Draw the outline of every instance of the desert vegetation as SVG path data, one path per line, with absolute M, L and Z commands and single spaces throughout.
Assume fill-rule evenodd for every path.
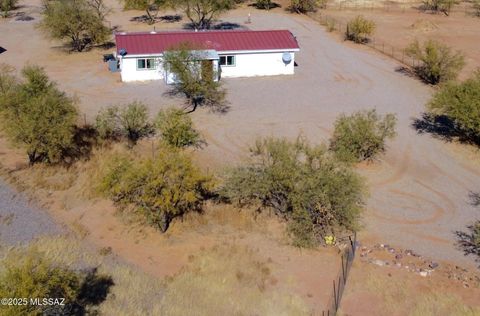
M 419 60 L 422 63 L 414 68 L 414 69 L 418 76 L 426 82 L 432 84 L 437 84 L 456 79 L 459 73 L 465 64 L 464 57 L 460 51 L 454 51 L 449 47 L 435 40 L 429 40 L 422 44 L 415 40 L 407 49 L 407 53 Z
M 386 140 L 395 137 L 395 132 L 396 118 L 394 114 L 387 114 L 384 116 L 379 115 L 375 110 L 365 111 L 357 112 L 349 116 L 345 115 L 341 115 L 336 121 L 333 135 L 330 141 L 330 149 L 334 152 L 336 157 L 343 161 L 350 162 L 360 162 L 366 160 L 372 160 L 379 154 L 385 151 L 386 147 Z
M 101 0 L 53 0 L 53 1 L 43 1 L 43 19 L 39 25 L 51 38 L 62 40 L 67 40 L 72 50 L 80 52 L 93 45 L 102 44 L 109 40 L 110 30 L 105 24 L 105 16 L 108 10 Z
M 191 27 L 195 29 L 208 29 L 211 27 L 213 20 L 217 18 L 220 14 L 234 8 L 236 3 L 234 0 L 174 0 L 170 2 L 173 8 L 183 11 L 191 23 Z
M 325 6 L 326 2 L 325 0 L 291 0 L 288 9 L 293 12 L 300 14 L 305 14 L 309 12 L 313 12 L 322 7 Z
M 125 105 L 117 106 L 110 106 L 103 109 L 96 117 L 95 124 L 95 128 L 100 138 L 105 140 L 108 139 L 118 140 L 124 138 L 128 140 L 130 146 L 134 146 L 140 138 L 153 134 L 154 130 L 152 124 L 149 122 L 147 109 L 145 105 L 140 102 L 136 101 Z
M 210 61 L 199 61 L 196 50 L 191 50 L 196 48 L 187 42 L 177 48 L 165 53 L 164 57 L 165 69 L 177 79 L 171 92 L 173 94 L 181 94 L 186 97 L 188 106 L 192 107 L 191 111 L 195 111 L 196 107 L 204 105 L 215 111 L 220 112 L 227 110 L 226 99 L 226 92 L 221 83 L 214 80 L 215 74 Z
M 356 17 L 347 23 L 347 28 L 345 34 L 345 39 L 353 41 L 357 43 L 364 43 L 368 41 L 368 37 L 374 33 L 376 26 L 375 22 L 367 19 L 360 15 Z
M 452 82 L 448 83 L 435 93 L 428 105 L 429 112 L 437 116 L 444 115 L 454 122 L 464 136 L 464 139 L 478 143 L 480 142 L 480 72 L 478 72 L 469 79 L 460 83 Z
M 444 13 L 447 17 L 450 13 L 450 12 L 453 7 L 457 2 L 456 0 L 424 0 L 422 4 L 422 5 L 421 9 L 425 11 L 430 11 L 436 13 Z
M 123 0 L 124 10 L 141 10 L 145 11 L 146 15 L 146 20 L 148 24 L 154 24 L 157 19 L 159 11 L 163 9 L 168 8 L 170 5 L 169 1 L 165 0 Z
M 293 143 L 285 139 L 266 138 L 257 141 L 250 151 L 253 159 L 245 165 L 232 169 L 227 175 L 220 194 L 230 201 L 241 205 L 256 204 L 273 209 L 275 213 L 289 222 L 289 229 L 295 245 L 305 247 L 317 245 L 324 235 L 345 230 L 354 230 L 358 228 L 358 221 L 364 200 L 365 188 L 363 181 L 355 172 L 348 167 L 338 162 L 332 157 L 324 146 L 313 147 L 300 138 Z
M 198 147 L 203 143 L 200 133 L 194 129 L 191 117 L 189 116 L 181 110 L 176 108 L 171 107 L 158 112 L 155 122 L 155 126 L 163 142 L 173 147 L 182 148 L 191 146 Z
M 211 194 L 213 187 L 213 181 L 211 177 L 206 175 L 194 166 L 189 156 L 171 147 L 159 149 L 154 159 L 139 160 L 127 154 L 123 155 L 114 155 L 106 164 L 98 186 L 98 190 L 122 206 L 126 207 L 132 205 L 145 219 L 149 223 L 163 232 L 167 230 L 172 219 L 188 212 L 199 211 L 205 199 Z
M 1 17 L 5 18 L 9 17 L 11 11 L 15 9 L 18 3 L 18 0 L 1 0 L 0 3 L 0 16 L 3 16 Z
M 75 100 L 58 89 L 55 83 L 50 81 L 43 68 L 33 65 L 27 65 L 22 70 L 22 80 L 14 76 L 14 69 L 3 64 L 0 73 L 0 117 L 1 125 L 11 143 L 26 150 L 31 165 L 37 162 L 59 163 L 64 157 L 64 153 L 74 146 L 74 135 L 78 113 Z

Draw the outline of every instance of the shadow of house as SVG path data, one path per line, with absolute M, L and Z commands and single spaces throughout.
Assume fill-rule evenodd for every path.
M 0 46 L 0 54 L 1 54 L 7 51 L 6 49 Z
M 450 141 L 457 140 L 461 142 L 471 144 L 480 145 L 480 139 L 477 137 L 463 130 L 454 122 L 448 117 L 444 115 L 436 115 L 428 113 L 423 113 L 421 118 L 416 118 L 413 120 L 412 127 L 416 130 L 418 134 L 422 134 L 426 133 L 430 134 L 439 139 L 450 142 Z

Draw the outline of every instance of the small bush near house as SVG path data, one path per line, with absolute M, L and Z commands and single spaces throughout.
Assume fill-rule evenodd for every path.
M 156 119 L 155 125 L 163 141 L 169 145 L 180 148 L 184 147 L 201 145 L 201 135 L 193 127 L 193 123 L 190 117 L 181 110 L 174 108 L 169 108 L 159 112 Z
M 56 163 L 61 161 L 65 152 L 73 146 L 73 140 L 78 113 L 73 99 L 67 96 L 57 88 L 55 83 L 50 81 L 42 67 L 30 65 L 23 68 L 22 73 L 23 81 L 18 80 L 13 74 L 13 69 L 2 65 L 0 76 L 0 121 L 10 141 L 19 147 L 26 149 L 30 164 L 42 161 L 50 163 Z
M 113 201 L 125 205 L 131 204 L 144 216 L 149 223 L 163 232 L 167 230 L 172 219 L 187 212 L 198 211 L 206 197 L 210 194 L 213 184 L 211 177 L 205 175 L 197 168 L 193 164 L 190 158 L 180 151 L 168 147 L 161 148 L 154 160 L 135 161 L 129 156 L 119 156 L 112 159 L 105 169 L 101 182 L 98 187 L 99 191 L 110 197 Z
M 11 11 L 15 9 L 18 3 L 18 0 L 0 0 L 0 15 L 4 18 L 10 17 L 9 16 Z
M 80 272 L 54 264 L 45 254 L 32 247 L 24 249 L 18 249 L 8 252 L 6 257 L 0 263 L 0 296 L 4 298 L 14 298 L 18 299 L 25 298 L 65 298 L 64 305 L 51 306 L 47 305 L 24 304 L 18 305 L 9 305 L 5 304 L 1 307 L 2 315 L 33 315 L 56 314 L 82 315 L 86 313 L 89 308 L 89 305 L 93 305 L 91 292 L 87 294 L 86 292 L 92 290 L 88 287 L 100 278 L 93 273 Z M 111 279 L 108 284 L 112 285 Z
M 323 0 L 291 0 L 289 8 L 290 11 L 300 14 L 305 14 L 309 12 L 314 12 L 319 8 L 324 8 L 326 4 L 327 1 Z
M 374 110 L 364 111 L 355 113 L 349 116 L 342 115 L 336 120 L 334 132 L 330 144 L 330 149 L 334 152 L 336 157 L 343 161 L 350 162 L 359 162 L 372 159 L 377 155 L 385 151 L 385 144 L 386 140 L 395 136 L 395 132 L 396 118 L 394 114 L 388 114 L 382 117 Z
M 452 82 L 447 84 L 437 91 L 428 105 L 429 110 L 436 115 L 445 115 L 455 123 L 465 135 L 467 139 L 473 140 L 475 142 L 480 143 L 480 71 L 477 71 L 473 77 L 461 83 L 456 83 Z
M 260 203 L 263 207 L 270 207 L 280 216 L 286 219 L 289 223 L 289 231 L 292 235 L 295 244 L 299 246 L 309 246 L 317 244 L 322 235 L 343 230 L 355 230 L 358 226 L 358 219 L 362 208 L 364 196 L 364 184 L 360 177 L 352 171 L 349 167 L 335 161 L 324 147 L 312 147 L 300 138 L 291 143 L 285 139 L 268 138 L 257 141 L 256 145 L 251 149 L 252 159 L 249 164 L 232 169 L 226 176 L 223 186 L 220 191 L 222 196 L 235 203 L 244 204 Z
M 105 7 L 94 5 L 87 0 L 45 0 L 43 3 L 43 19 L 39 26 L 54 39 L 64 40 L 68 40 L 72 50 L 80 52 L 86 48 L 93 45 L 106 43 L 110 35 L 110 30 L 105 24 Z
M 429 11 L 436 13 L 443 13 L 448 16 L 450 12 L 453 7 L 457 2 L 456 0 L 424 0 L 421 7 L 422 10 Z
M 375 22 L 367 19 L 362 16 L 357 16 L 352 20 L 347 23 L 347 27 L 345 35 L 345 38 L 356 43 L 363 43 L 367 42 L 369 37 L 373 34 L 376 28 Z
M 132 147 L 139 139 L 152 133 L 153 131 L 152 125 L 149 123 L 147 107 L 141 102 L 136 101 L 122 106 L 111 106 L 104 109 L 96 116 L 95 127 L 99 135 L 103 139 L 118 139 L 123 137 L 127 139 Z
M 432 40 L 428 40 L 422 46 L 418 41 L 414 41 L 407 49 L 407 54 L 421 61 L 421 64 L 414 69 L 417 75 L 426 82 L 432 84 L 436 84 L 455 79 L 465 64 L 464 57 L 460 51 L 453 52 L 451 48 L 439 42 Z

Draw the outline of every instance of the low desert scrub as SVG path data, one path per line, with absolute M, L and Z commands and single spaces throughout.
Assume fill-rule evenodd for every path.
M 278 283 L 272 270 L 272 265 L 267 261 L 262 259 L 257 252 L 244 246 L 225 244 L 201 252 L 197 255 L 190 257 L 190 262 L 183 270 L 168 281 L 166 285 L 165 295 L 162 301 L 161 314 L 166 316 L 187 315 L 270 315 L 274 316 L 281 315 L 307 315 L 311 314 L 303 301 L 298 297 L 287 292 L 285 287 Z
M 421 45 L 416 39 L 406 50 L 407 54 L 419 60 L 421 64 L 415 67 L 415 71 L 420 78 L 426 82 L 432 84 L 437 84 L 456 79 L 459 73 L 465 65 L 464 56 L 460 51 L 454 51 L 449 47 L 435 40 L 429 40 Z
M 114 261 L 108 256 L 101 256 L 90 250 L 83 247 L 80 241 L 70 238 L 53 237 L 49 238 L 41 238 L 25 248 L 15 248 L 10 251 L 0 249 L 0 255 L 7 255 L 7 260 L 11 260 L 21 253 L 22 257 L 16 261 L 23 262 L 29 259 L 22 254 L 30 254 L 34 260 L 44 260 L 53 266 L 72 271 L 80 276 L 85 272 L 95 272 L 98 288 L 96 293 L 102 295 L 93 297 L 91 292 L 86 294 L 90 295 L 90 300 L 101 300 L 94 306 L 90 306 L 88 311 L 96 311 L 102 315 L 149 315 L 158 314 L 164 287 L 162 282 L 134 268 L 120 262 Z M 15 310 L 13 315 L 20 315 L 19 311 Z M 47 288 L 43 285 L 42 289 Z
M 159 111 L 155 121 L 155 126 L 162 140 L 167 144 L 174 147 L 181 148 L 192 146 L 199 146 L 202 142 L 201 137 L 198 131 L 194 129 L 191 117 L 182 110 L 173 107 Z
M 474 0 L 473 2 L 474 16 L 479 17 L 480 17 L 480 0 Z
M 430 11 L 434 13 L 443 13 L 448 16 L 449 15 L 451 10 L 456 3 L 459 3 L 455 0 L 424 0 L 421 7 L 421 10 L 428 11 Z
M 356 43 L 364 43 L 368 42 L 369 38 L 374 32 L 376 28 L 375 22 L 367 19 L 360 15 L 356 17 L 352 20 L 347 23 L 347 28 L 345 34 L 345 39 L 352 41 Z
M 251 148 L 251 159 L 247 164 L 230 170 L 225 177 L 220 194 L 230 201 L 242 205 L 253 205 L 257 204 L 274 210 L 276 214 L 288 221 L 294 244 L 301 247 L 315 246 L 325 234 L 343 230 L 354 230 L 358 228 L 358 221 L 362 208 L 365 190 L 363 180 L 349 167 L 342 163 L 337 162 L 323 146 L 312 147 L 299 137 L 294 143 L 285 139 L 267 138 L 256 141 L 255 146 Z
M 379 154 L 384 152 L 386 147 L 386 140 L 393 138 L 396 134 L 395 132 L 396 118 L 394 114 L 388 114 L 384 116 L 379 115 L 375 110 L 357 112 L 349 116 L 345 115 L 341 115 L 336 121 L 333 135 L 330 141 L 330 149 L 334 152 L 336 157 L 343 161 L 350 162 L 360 162 L 366 160 L 372 160 Z
M 480 144 L 480 70 L 473 77 L 461 83 L 450 82 L 437 91 L 428 105 L 429 111 L 436 115 L 444 115 L 451 119 L 463 134 L 465 139 L 471 140 Z
M 310 12 L 314 12 L 318 9 L 320 8 L 324 8 L 327 2 L 326 0 L 291 0 L 288 9 L 292 12 L 300 14 L 305 14 Z
M 181 216 L 185 213 L 200 210 L 203 202 L 213 189 L 213 182 L 211 177 L 203 174 L 193 163 L 187 154 L 171 147 L 160 147 L 154 159 L 133 159 L 132 154 L 114 156 L 106 163 L 101 175 L 101 181 L 96 185 L 99 191 L 120 205 L 132 205 L 152 226 L 157 227 L 160 231 L 165 232 L 173 218 Z
M 139 139 L 153 133 L 153 128 L 148 119 L 148 114 L 147 107 L 141 102 L 136 101 L 125 105 L 107 107 L 100 111 L 95 120 L 95 128 L 100 138 L 105 139 L 113 139 L 126 138 L 131 146 L 135 145 Z
M 0 0 L 0 16 L 3 16 L 1 17 L 6 18 L 10 16 L 10 12 L 15 9 L 19 1 L 17 0 Z

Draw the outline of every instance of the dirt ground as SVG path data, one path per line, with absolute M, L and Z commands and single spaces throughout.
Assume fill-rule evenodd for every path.
M 340 10 L 338 5 L 332 5 L 330 9 L 320 11 L 315 14 L 332 17 L 340 23 L 337 27 L 345 30 L 346 23 L 357 15 L 361 15 L 374 21 L 377 27 L 372 38 L 379 50 L 385 50 L 388 54 L 394 48 L 397 59 L 401 56 L 402 50 L 415 40 L 422 42 L 433 38 L 461 52 L 465 55 L 466 66 L 460 74 L 459 79 L 466 79 L 471 73 L 480 67 L 480 42 L 479 38 L 480 18 L 471 15 L 464 12 L 464 4 L 457 6 L 450 15 L 426 13 L 416 9 L 420 3 L 410 3 L 401 5 L 390 1 L 390 6 L 373 9 L 360 9 L 364 5 L 362 1 L 351 1 L 351 5 L 358 2 L 359 9 L 344 9 Z M 377 1 L 379 5 L 387 2 Z
M 246 148 L 258 137 L 271 135 L 292 138 L 302 134 L 313 143 L 325 142 L 330 137 L 334 120 L 341 113 L 350 113 L 357 110 L 375 108 L 381 113 L 394 112 L 398 118 L 398 136 L 389 145 L 387 153 L 379 162 L 358 167 L 369 183 L 370 192 L 361 240 L 387 243 L 417 251 L 436 260 L 443 260 L 473 268 L 474 262 L 455 247 L 455 231 L 462 230 L 480 215 L 468 199 L 469 192 L 480 190 L 480 165 L 459 151 L 428 134 L 419 134 L 412 124 L 422 113 L 433 90 L 413 79 L 396 72 L 397 63 L 367 48 L 339 41 L 336 36 L 325 32 L 322 26 L 306 17 L 287 15 L 280 9 L 264 12 L 247 7 L 229 13 L 222 17 L 223 21 L 244 24 L 250 12 L 252 22 L 248 27 L 254 29 L 285 28 L 291 30 L 298 39 L 301 49 L 296 58 L 298 65 L 294 76 L 224 80 L 231 108 L 227 113 L 220 115 L 201 109 L 192 114 L 195 124 L 207 140 L 208 146 L 197 153 L 204 165 L 216 169 L 240 162 L 247 154 Z M 63 51 L 56 42 L 48 41 L 37 28 L 39 0 L 26 0 L 21 10 L 34 17 L 33 21 L 0 20 L 0 44 L 6 51 L 0 55 L 0 61 L 20 68 L 27 62 L 38 63 L 68 93 L 78 95 L 80 109 L 90 123 L 101 106 L 138 100 L 145 102 L 153 114 L 160 108 L 172 104 L 181 104 L 182 100 L 163 96 L 167 89 L 162 82 L 122 84 L 118 74 L 110 74 L 102 60 L 102 54 L 112 51 L 97 49 L 82 54 L 70 54 Z M 111 247 L 118 254 L 155 275 L 162 276 L 177 270 L 192 252 L 223 239 L 225 235 L 196 232 L 181 238 L 167 240 L 149 229 L 142 233 L 135 229 L 129 231 L 115 215 L 111 204 L 104 201 L 87 204 L 72 195 L 49 196 L 54 215 L 72 223 L 76 221 L 80 231 L 85 231 L 85 238 L 101 247 Z M 335 256 L 323 253 L 310 253 L 299 255 L 292 249 L 255 234 L 245 240 L 263 249 L 273 249 L 264 253 L 277 261 L 285 281 L 292 275 L 299 292 L 319 311 L 322 307 L 318 295 L 326 295 L 331 288 L 322 286 L 324 276 L 334 274 L 329 265 Z M 111 25 L 127 31 L 149 30 L 153 27 L 129 20 L 142 12 L 125 12 L 112 0 L 109 4 L 115 9 L 109 18 Z M 11 158 L 11 151 L 2 139 L 0 149 L 3 153 L 2 162 L 13 168 L 24 157 Z M 181 28 L 185 21 L 174 23 L 156 23 L 155 28 Z M 480 44 L 478 32 L 471 45 Z

